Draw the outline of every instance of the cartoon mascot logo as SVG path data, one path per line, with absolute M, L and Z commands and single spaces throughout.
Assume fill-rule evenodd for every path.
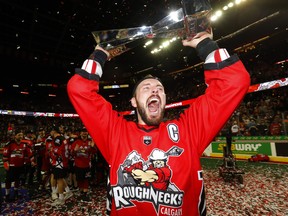
M 137 151 L 132 151 L 125 160 L 118 170 L 118 185 L 112 187 L 116 208 L 133 206 L 132 200 L 151 202 L 154 206 L 157 213 L 160 204 L 176 208 L 182 206 L 183 192 L 179 190 L 177 186 L 171 182 L 172 172 L 168 164 L 169 156 L 179 157 L 184 150 L 174 145 L 171 149 L 166 152 L 159 149 L 154 149 L 149 156 L 146 162 Z M 160 198 L 165 196 L 165 199 Z

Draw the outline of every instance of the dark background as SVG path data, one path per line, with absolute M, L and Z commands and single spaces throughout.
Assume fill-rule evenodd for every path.
M 96 44 L 90 32 L 109 29 L 128 28 L 154 24 L 168 15 L 170 11 L 179 9 L 182 1 L 170 0 L 132 0 L 128 1 L 88 0 L 83 1 L 77 0 L 0 0 L 0 41 L 1 75 L 0 85 L 4 86 L 13 83 L 52 83 L 65 84 L 74 71 L 74 67 L 80 67 L 83 61 L 93 50 Z M 257 45 L 265 48 L 270 47 L 272 56 L 275 51 L 272 47 L 282 47 L 283 57 L 287 55 L 287 20 L 288 0 L 247 0 L 236 7 L 229 9 L 217 22 L 213 23 L 214 39 L 219 41 L 219 45 L 232 51 L 236 48 L 269 35 L 270 37 Z M 128 52 L 117 57 L 106 64 L 102 81 L 110 83 L 134 83 L 136 79 L 148 73 L 164 77 L 176 71 L 193 65 L 200 62 L 193 49 L 183 47 L 179 39 L 166 50 L 156 55 L 150 54 L 151 48 L 143 48 L 144 43 Z M 229 1 L 211 0 L 212 9 L 216 10 L 227 4 Z M 225 38 L 225 36 L 240 31 L 235 36 Z M 277 12 L 280 13 L 271 18 L 266 17 Z M 155 39 L 155 44 L 161 40 Z

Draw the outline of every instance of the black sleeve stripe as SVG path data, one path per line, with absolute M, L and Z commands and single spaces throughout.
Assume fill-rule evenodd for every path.
M 221 62 L 211 63 L 204 64 L 204 70 L 219 70 L 225 67 L 232 65 L 238 61 L 239 61 L 239 57 L 235 54 L 230 57 L 231 58 L 225 59 L 225 60 Z
M 91 80 L 99 81 L 100 79 L 99 75 L 95 74 L 91 74 L 84 70 L 79 68 L 76 68 L 75 71 L 76 74 L 78 74 L 84 78 Z

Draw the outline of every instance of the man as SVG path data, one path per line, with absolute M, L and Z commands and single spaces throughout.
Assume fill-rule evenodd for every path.
M 36 166 L 32 166 L 29 158 L 27 157 L 26 156 L 25 169 L 25 173 L 23 177 L 23 185 L 26 185 L 29 189 L 29 187 L 33 186 L 33 182 L 34 174 L 36 170 Z M 32 152 L 33 153 L 35 162 L 37 163 L 37 158 L 35 154 L 35 144 L 36 136 L 33 131 L 34 130 L 28 130 L 24 136 L 24 138 L 21 142 L 25 142 Z
M 48 165 L 49 167 L 49 159 L 48 162 L 45 158 L 46 147 L 45 144 L 47 137 L 45 129 L 42 127 L 41 126 L 38 130 L 38 135 L 36 139 L 35 148 L 35 155 L 37 163 L 36 174 L 37 179 L 39 186 L 39 190 L 45 188 L 45 181 L 49 170 Z M 43 166 L 43 170 L 42 168 Z
M 68 139 L 67 139 L 69 147 L 68 149 L 69 149 L 68 167 L 68 175 L 67 182 L 70 188 L 74 191 L 80 190 L 79 189 L 76 177 L 75 170 L 75 158 L 73 154 L 72 155 L 72 150 L 71 148 L 73 143 L 77 140 L 79 136 L 78 133 L 77 134 L 75 130 L 73 133 L 70 131 L 68 131 L 67 136 L 68 134 Z
M 235 54 L 231 58 L 225 48 L 220 50 L 216 42 L 212 40 L 212 33 L 201 32 L 191 40 L 183 40 L 182 45 L 196 48 L 199 58 L 204 61 L 205 81 L 208 87 L 204 95 L 199 96 L 184 112 L 179 119 L 162 122 L 166 101 L 165 91 L 162 83 L 157 77 L 146 77 L 138 82 L 135 86 L 131 103 L 136 110 L 137 122 L 128 121 L 118 115 L 116 111 L 112 110 L 112 105 L 97 93 L 99 89 L 99 80 L 102 74 L 102 68 L 105 62 L 109 57 L 109 52 L 97 46 L 90 59 L 86 60 L 81 69 L 76 69 L 76 74 L 69 80 L 67 88 L 70 99 L 80 117 L 97 146 L 109 164 L 110 169 L 108 182 L 110 187 L 108 198 L 111 202 L 107 212 L 116 215 L 206 215 L 205 191 L 200 160 L 202 153 L 218 133 L 242 100 L 247 91 L 250 84 L 250 78 L 244 66 Z M 155 169 L 151 170 L 151 165 L 156 164 L 149 160 L 157 149 L 160 157 L 164 151 L 162 166 L 170 169 L 171 173 L 166 171 L 165 176 Z M 126 171 L 130 166 L 139 162 L 143 164 L 130 171 L 131 175 Z M 163 182 L 165 177 L 168 182 Z M 159 186 L 165 183 L 165 187 Z M 154 185 L 158 185 L 157 189 Z
M 68 170 L 68 144 L 66 139 L 60 133 L 59 127 L 55 126 L 51 130 L 50 134 L 52 138 L 52 143 L 51 148 L 49 154 L 52 167 L 51 185 L 52 189 L 52 200 L 56 200 L 52 203 L 52 206 L 56 206 L 63 205 L 65 204 L 65 200 L 68 199 L 73 196 L 73 194 L 70 190 L 66 182 L 67 174 Z M 56 193 L 58 193 L 58 197 L 57 198 Z M 66 194 L 64 194 L 64 191 L 66 191 Z
M 33 153 L 31 149 L 27 144 L 26 140 L 24 140 L 24 134 L 22 130 L 16 129 L 15 131 L 15 135 L 14 139 L 9 142 L 4 146 L 3 151 L 3 161 L 4 167 L 6 170 L 6 179 L 5 183 L 6 193 L 6 202 L 10 202 L 13 201 L 18 198 L 18 189 L 20 184 L 21 176 L 24 174 L 25 170 L 25 166 L 26 158 L 28 158 L 31 163 L 32 166 L 35 166 L 34 157 Z M 14 196 L 10 195 L 11 183 L 14 182 Z
M 71 153 L 73 157 L 74 155 L 75 165 L 75 172 L 77 181 L 81 194 L 80 200 L 83 202 L 90 202 L 90 199 L 88 195 L 90 174 L 91 165 L 91 161 L 92 155 L 96 153 L 96 150 L 94 142 L 90 139 L 89 139 L 88 135 L 89 135 L 87 130 L 84 126 L 80 132 L 80 138 L 73 142 L 73 143 L 71 147 Z

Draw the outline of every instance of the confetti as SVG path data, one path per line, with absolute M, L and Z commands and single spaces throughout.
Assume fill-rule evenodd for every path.
M 219 163 L 213 163 L 215 168 L 209 168 L 203 165 L 204 179 L 206 191 L 207 207 L 207 216 L 239 216 L 245 215 L 254 216 L 288 216 L 288 189 L 287 185 L 288 179 L 288 166 L 284 165 L 266 164 L 242 162 L 241 167 L 244 171 L 244 186 L 242 186 L 236 181 L 225 181 L 219 176 L 218 167 Z M 51 200 L 49 191 L 42 191 L 41 193 L 36 189 L 28 189 L 29 191 L 22 190 L 24 197 L 16 202 L 10 203 L 2 202 L 2 214 L 11 216 L 18 215 L 37 215 L 82 216 L 91 215 L 104 216 L 106 209 L 106 190 L 105 186 L 93 186 L 90 193 L 91 203 L 87 203 L 79 202 L 79 192 L 74 192 L 74 196 L 66 201 L 65 205 L 56 208 L 51 206 Z M 4 188 L 1 189 L 3 194 Z

